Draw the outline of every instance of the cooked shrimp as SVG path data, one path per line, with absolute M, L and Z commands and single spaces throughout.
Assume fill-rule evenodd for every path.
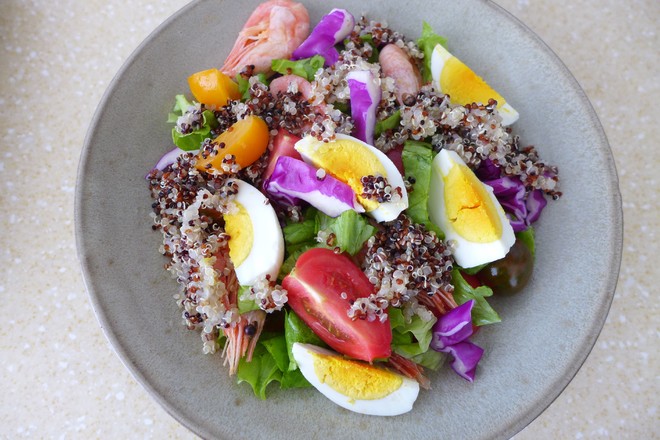
M 309 16 L 307 10 L 302 4 L 293 2 L 289 0 L 272 0 L 258 6 L 249 18 L 241 31 L 235 44 L 221 69 L 223 73 L 233 77 L 245 66 L 254 65 L 254 73 L 270 72 L 272 59 L 288 59 L 296 48 L 306 39 L 309 33 Z
M 270 84 L 270 91 L 273 95 L 277 95 L 277 93 L 282 93 L 287 92 L 292 85 L 295 84 L 295 90 L 301 93 L 304 99 L 309 99 L 312 95 L 312 88 L 311 83 L 304 78 L 297 75 L 284 75 L 273 80 Z
M 402 356 L 396 353 L 392 353 L 391 357 L 387 361 L 386 365 L 387 365 L 401 374 L 418 382 L 423 389 L 430 389 L 430 380 L 423 374 L 424 372 L 423 367 L 413 361 Z
M 388 44 L 380 51 L 379 58 L 383 76 L 393 78 L 396 84 L 396 93 L 398 102 L 403 106 L 406 96 L 410 95 L 415 96 L 420 90 L 422 83 L 422 78 L 418 68 L 404 51 L 394 44 Z
M 266 313 L 260 310 L 256 310 L 241 314 L 237 321 L 233 321 L 222 331 L 227 339 L 223 350 L 224 364 L 229 364 L 230 375 L 236 373 L 240 359 L 246 357 L 246 361 L 251 361 L 253 352 L 264 325 Z M 227 310 L 237 310 L 238 293 L 239 285 L 234 268 L 230 261 L 227 247 L 215 254 L 216 259 L 214 268 L 218 276 L 218 280 L 224 283 L 227 293 L 222 299 L 223 304 Z
M 442 316 L 451 310 L 457 307 L 457 304 L 454 299 L 452 294 L 439 289 L 438 291 L 431 296 L 424 294 L 418 295 L 419 302 L 426 306 L 436 317 Z
M 228 328 L 224 330 L 224 335 L 228 338 L 223 351 L 224 365 L 229 364 L 229 374 L 232 375 L 236 373 L 240 359 L 244 357 L 250 363 L 257 342 L 262 331 L 266 317 L 266 313 L 260 310 L 243 313 L 238 323 L 234 323 Z

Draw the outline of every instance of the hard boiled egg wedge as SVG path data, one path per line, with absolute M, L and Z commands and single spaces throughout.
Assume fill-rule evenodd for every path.
M 318 169 L 322 169 L 335 178 L 349 185 L 356 194 L 358 201 L 369 215 L 379 222 L 394 220 L 400 213 L 408 207 L 408 198 L 402 176 L 392 161 L 378 149 L 351 136 L 341 134 L 337 134 L 335 140 L 328 142 L 322 142 L 311 136 L 306 136 L 295 144 L 295 148 L 301 155 L 304 161 Z M 367 176 L 384 177 L 391 188 L 391 200 L 379 202 L 373 198 L 363 197 L 364 185 L 361 179 Z
M 453 151 L 443 149 L 437 154 L 432 163 L 432 167 L 428 206 L 430 220 L 445 233 L 445 239 L 454 241 L 455 247 L 453 251 L 455 261 L 463 268 L 473 267 L 503 258 L 515 242 L 515 235 L 502 207 L 494 195 L 492 188 L 482 183 L 460 157 Z
M 305 378 L 319 391 L 329 399 L 343 408 L 359 413 L 371 415 L 388 416 L 399 415 L 410 411 L 419 393 L 419 385 L 416 381 L 387 370 L 359 361 L 350 360 L 332 351 L 309 344 L 294 343 L 292 350 L 294 358 Z
M 497 108 L 502 118 L 502 125 L 511 125 L 518 119 L 519 114 L 505 99 L 472 70 L 461 61 L 445 49 L 442 45 L 437 44 L 432 52 L 431 65 L 431 71 L 434 85 L 440 92 L 449 95 L 451 103 L 464 105 L 476 102 L 486 105 L 491 98 L 497 100 Z
M 249 184 L 237 179 L 232 179 L 238 186 L 238 192 L 234 201 L 237 208 L 234 213 L 224 214 L 225 232 L 230 235 L 229 243 L 229 255 L 234 266 L 239 283 L 244 286 L 250 286 L 268 274 L 274 281 L 284 260 L 284 242 L 281 228 L 275 212 L 268 200 L 261 192 Z

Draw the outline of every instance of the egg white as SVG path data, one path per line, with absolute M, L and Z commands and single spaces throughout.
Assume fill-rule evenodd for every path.
M 431 71 L 434 85 L 439 92 L 446 93 L 441 87 L 440 80 L 441 74 L 448 60 L 455 57 L 441 45 L 437 44 L 432 52 L 431 65 Z M 504 126 L 510 125 L 517 121 L 519 117 L 519 113 L 507 102 L 499 106 L 497 110 L 502 118 L 501 124 Z
M 252 223 L 253 237 L 253 243 L 248 255 L 239 266 L 235 266 L 235 270 L 239 283 L 244 286 L 250 286 L 267 274 L 274 280 L 277 276 L 284 259 L 284 243 L 282 231 L 276 214 L 268 199 L 258 190 L 246 182 L 236 179 L 230 179 L 238 184 L 238 191 L 235 200 L 243 206 L 247 212 Z
M 366 213 L 380 223 L 396 219 L 400 213 L 408 207 L 408 197 L 403 178 L 396 166 L 385 154 L 376 148 L 352 136 L 341 134 L 336 134 L 336 140 L 349 140 L 358 144 L 371 152 L 381 164 L 385 171 L 385 177 L 392 188 L 400 187 L 402 191 L 402 195 L 399 200 L 387 202 L 379 203 L 378 207 Z M 307 136 L 296 143 L 294 148 L 299 152 L 306 163 L 313 165 L 313 154 L 323 143 L 311 136 Z M 325 170 L 332 173 L 332 169 Z
M 456 243 L 453 252 L 455 261 L 463 268 L 469 268 L 501 259 L 506 255 L 515 241 L 515 236 L 512 228 L 499 202 L 495 196 L 491 187 L 482 184 L 495 207 L 502 225 L 502 233 L 499 239 L 486 243 L 480 243 L 467 240 L 456 231 L 448 218 L 445 203 L 443 176 L 447 176 L 453 167 L 466 164 L 454 151 L 443 149 L 437 154 L 432 163 L 431 179 L 428 204 L 429 218 L 435 224 L 444 232 L 446 240 L 452 240 Z
M 315 388 L 334 403 L 348 410 L 362 414 L 384 416 L 393 416 L 403 414 L 410 411 L 419 393 L 419 383 L 401 375 L 402 383 L 399 388 L 383 398 L 370 400 L 355 399 L 340 393 L 325 383 L 321 383 L 314 369 L 314 353 L 319 354 L 341 357 L 341 355 L 329 350 L 309 344 L 294 343 L 292 349 L 294 358 L 299 367 L 302 374 Z

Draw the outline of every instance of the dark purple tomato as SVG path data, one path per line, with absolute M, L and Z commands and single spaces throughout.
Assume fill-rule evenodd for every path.
M 480 281 L 491 288 L 495 294 L 504 295 L 511 295 L 520 292 L 528 282 L 533 270 L 534 260 L 529 248 L 518 239 L 504 258 L 490 263 L 477 274 Z

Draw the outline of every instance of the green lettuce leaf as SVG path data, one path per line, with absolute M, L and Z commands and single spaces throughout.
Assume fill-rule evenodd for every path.
M 272 60 L 271 65 L 272 70 L 283 75 L 294 74 L 304 78 L 311 82 L 314 78 L 315 73 L 324 66 L 325 58 L 319 55 L 316 55 L 310 58 L 307 58 L 296 61 L 292 61 L 283 59 L 278 59 Z
M 251 361 L 248 363 L 244 357 L 239 362 L 237 373 L 237 383 L 247 382 L 252 388 L 256 396 L 264 400 L 266 399 L 266 389 L 269 384 L 274 381 L 280 381 L 282 377 L 282 372 L 278 367 L 274 357 L 272 355 L 260 341 L 255 348 Z
M 351 114 L 351 110 L 350 106 L 348 102 L 344 102 L 336 101 L 331 105 L 336 109 L 339 110 L 343 113 L 350 116 Z
M 172 128 L 172 139 L 174 144 L 181 149 L 187 151 L 191 151 L 199 149 L 202 142 L 206 139 L 210 137 L 210 133 L 213 128 L 217 127 L 218 123 L 213 112 L 209 110 L 202 111 L 203 125 L 199 128 L 187 134 L 181 134 L 176 128 L 176 126 Z M 176 123 L 179 117 L 188 111 L 189 107 L 195 104 L 187 100 L 184 95 L 176 95 L 175 100 L 175 104 L 172 112 L 168 116 L 167 122 L 172 123 Z
M 392 347 L 395 352 L 407 358 L 423 353 L 427 351 L 432 338 L 432 333 L 431 329 L 437 320 L 436 317 L 429 321 L 425 321 L 415 314 L 408 323 L 406 320 L 401 309 L 391 307 L 387 310 L 393 335 Z
M 391 347 L 394 352 L 423 366 L 437 371 L 444 361 L 444 355 L 434 350 L 429 350 L 429 346 L 432 339 L 432 328 L 437 320 L 436 317 L 429 321 L 425 321 L 415 314 L 412 318 L 410 322 L 406 322 L 404 315 L 400 309 L 391 307 L 388 311 L 392 333 L 392 342 Z
M 279 382 L 282 389 L 290 388 L 311 387 L 309 383 L 299 371 L 289 371 L 289 357 L 285 335 L 281 334 L 265 333 L 260 338 L 255 348 L 251 362 L 247 362 L 244 357 L 240 360 L 237 372 L 237 383 L 246 382 L 250 384 L 256 396 L 262 399 L 266 399 L 266 389 L 271 382 Z
M 409 203 L 406 213 L 414 223 L 423 224 L 429 231 L 434 231 L 440 239 L 444 239 L 444 234 L 440 228 L 430 221 L 428 210 L 428 202 L 432 168 L 433 152 L 430 144 L 417 141 L 405 141 L 402 153 L 402 159 L 404 167 L 406 180 L 414 177 L 413 190 L 408 193 Z
M 287 367 L 284 371 L 292 371 L 298 368 L 293 356 L 292 350 L 293 344 L 297 342 L 304 343 L 325 347 L 326 345 L 305 323 L 294 311 L 286 311 L 285 314 L 284 335 L 286 343 L 286 351 L 289 359 Z
M 250 97 L 249 84 L 249 80 L 240 74 L 240 73 L 236 75 L 235 80 L 238 84 L 239 92 L 241 95 L 241 101 L 245 101 Z M 264 73 L 259 73 L 256 75 L 260 83 L 268 85 L 269 83 L 267 77 Z
M 371 63 L 375 63 L 378 62 L 379 56 L 379 52 L 376 44 L 373 39 L 373 35 L 369 33 L 362 35 L 359 38 L 364 42 L 371 46 L 373 50 L 371 55 L 367 61 Z
M 315 216 L 306 216 L 305 220 L 300 222 L 287 224 L 283 229 L 284 240 L 287 246 L 315 242 L 316 232 L 316 221 Z
M 240 286 L 238 293 L 238 309 L 241 314 L 251 311 L 257 310 L 261 309 L 259 305 L 255 300 L 244 297 L 250 288 L 250 286 Z
M 280 389 L 299 388 L 307 388 L 312 386 L 298 369 L 290 371 L 284 371 L 282 377 L 280 385 Z
M 375 131 L 374 135 L 377 137 L 385 131 L 394 129 L 398 127 L 400 123 L 401 119 L 401 115 L 400 110 L 398 110 L 385 119 L 376 123 L 375 127 Z
M 261 342 L 262 344 L 274 359 L 276 365 L 280 371 L 287 371 L 289 364 L 289 356 L 287 352 L 287 346 L 284 334 L 280 334 L 274 337 L 265 339 Z
M 434 371 L 438 371 L 444 363 L 446 359 L 446 354 L 430 349 L 427 351 L 409 358 L 416 363 L 426 368 L 428 368 Z
M 425 82 L 427 83 L 432 80 L 431 67 L 431 59 L 433 50 L 437 44 L 441 44 L 444 47 L 446 47 L 446 38 L 436 34 L 428 23 L 424 20 L 421 37 L 417 40 L 417 44 L 424 54 L 422 74 Z
M 365 217 L 352 210 L 346 210 L 339 216 L 335 218 L 326 215 L 319 211 L 316 216 L 316 229 L 317 233 L 322 230 L 335 235 L 335 246 L 340 248 L 341 251 L 354 255 L 359 251 L 367 240 L 375 233 L 376 229 L 368 223 Z
M 454 287 L 453 295 L 456 302 L 460 305 L 472 299 L 476 300 L 472 312 L 472 320 L 474 325 L 479 326 L 500 322 L 501 318 L 489 304 L 485 298 L 493 295 L 492 289 L 486 286 L 481 286 L 476 289 L 470 286 L 468 282 L 463 277 L 458 269 L 452 270 L 452 280 Z

